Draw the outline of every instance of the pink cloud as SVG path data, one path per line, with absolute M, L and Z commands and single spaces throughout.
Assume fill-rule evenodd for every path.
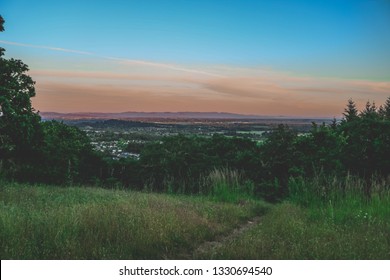
M 205 73 L 217 73 L 217 75 L 205 75 L 199 66 L 193 68 L 197 71 L 183 71 L 146 64 L 138 65 L 121 61 L 111 61 L 106 70 L 99 59 L 91 70 L 81 69 L 76 71 L 64 70 L 53 71 L 44 69 L 31 71 L 31 75 L 37 82 L 37 96 L 33 101 L 36 108 L 41 111 L 79 112 L 84 111 L 118 112 L 125 111 L 220 111 L 251 114 L 269 115 L 322 116 L 332 117 L 341 115 L 348 99 L 352 98 L 362 107 L 367 100 L 374 101 L 379 105 L 383 103 L 389 94 L 390 90 L 390 83 L 384 82 L 306 77 L 295 76 L 290 73 L 279 72 L 267 69 L 255 68 L 242 68 L 211 66 L 205 66 Z

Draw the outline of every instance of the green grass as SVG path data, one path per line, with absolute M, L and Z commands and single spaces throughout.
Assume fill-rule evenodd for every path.
M 272 210 L 263 219 L 261 223 L 236 239 L 227 243 L 213 251 L 210 251 L 197 258 L 210 259 L 390 259 L 390 224 L 379 223 L 375 224 L 364 222 L 352 225 L 339 225 L 328 223 L 327 216 L 320 216 L 315 219 L 309 216 L 311 211 L 290 203 L 283 203 Z
M 0 259 L 170 259 L 191 258 L 192 251 L 201 243 L 227 233 L 251 217 L 263 213 L 267 208 L 265 203 L 250 201 L 244 204 L 225 203 L 213 201 L 205 197 L 178 196 L 92 188 L 75 187 L 65 188 L 37 185 L 33 186 L 13 183 L 0 183 Z
M 348 176 L 343 180 L 332 178 L 315 178 L 311 180 L 290 180 L 291 197 L 282 203 L 274 206 L 252 199 L 244 199 L 249 192 L 237 193 L 242 187 L 237 180 L 238 175 L 233 172 L 228 176 L 216 171 L 209 177 L 214 195 L 192 196 L 159 194 L 95 188 L 75 187 L 64 188 L 39 185 L 34 186 L 12 183 L 0 183 L 0 259 L 213 259 L 390 259 L 390 190 L 388 181 L 374 182 L 370 200 L 363 195 L 366 182 Z M 245 222 L 256 216 L 261 216 L 260 223 L 251 225 Z M 231 232 L 245 224 L 247 229 Z M 215 243 L 204 242 L 219 240 Z
M 215 169 L 210 172 L 208 176 L 201 180 L 208 186 L 206 192 L 212 200 L 217 201 L 235 203 L 244 201 L 253 200 L 254 192 L 254 186 L 252 182 L 248 181 L 244 181 L 242 174 L 236 170 L 232 170 L 225 168 L 227 169 Z
M 347 177 L 343 183 L 336 179 L 328 180 L 306 180 L 291 182 L 296 193 L 292 193 L 290 200 L 274 207 L 262 218 L 261 223 L 243 234 L 239 237 L 203 254 L 197 258 L 216 259 L 390 259 L 390 194 L 388 182 L 374 182 L 371 200 L 363 196 L 364 182 Z

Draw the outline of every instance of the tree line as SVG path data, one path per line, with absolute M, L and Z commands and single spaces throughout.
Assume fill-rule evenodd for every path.
M 253 195 L 272 200 L 284 199 L 289 193 L 289 179 L 298 177 L 311 178 L 321 173 L 330 176 L 345 176 L 350 173 L 367 181 L 365 193 L 368 198 L 371 192 L 371 181 L 373 177 L 388 178 L 390 174 L 390 96 L 380 108 L 373 103 L 368 102 L 363 110 L 359 111 L 351 98 L 348 102 L 341 121 L 334 120 L 331 125 L 313 123 L 311 131 L 299 137 L 295 131 L 284 125 L 279 125 L 269 136 L 265 142 L 260 144 L 249 139 L 216 135 L 209 137 L 201 137 L 194 135 L 179 135 L 152 142 L 141 149 L 139 160 L 131 159 L 113 160 L 94 150 L 87 135 L 76 127 L 72 127 L 56 121 L 43 122 L 31 104 L 31 98 L 35 96 L 34 82 L 27 74 L 29 67 L 20 60 L 4 58 L 4 48 L 0 49 L 0 176 L 9 180 L 65 185 L 86 184 L 108 186 L 119 186 L 135 189 L 148 189 L 153 191 L 195 194 L 211 192 L 209 177 L 217 170 L 223 170 L 227 173 L 236 174 L 240 184 Z M 4 20 L 0 15 L 0 31 L 3 31 Z

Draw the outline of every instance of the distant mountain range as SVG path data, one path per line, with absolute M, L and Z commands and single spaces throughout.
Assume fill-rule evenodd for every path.
M 100 119 L 104 120 L 111 119 L 124 119 L 122 120 L 131 119 L 237 119 L 241 120 L 246 119 L 302 119 L 304 117 L 271 116 L 249 115 L 239 114 L 220 112 L 133 112 L 111 113 L 96 113 L 92 112 L 80 113 L 68 113 L 46 112 L 40 112 L 41 117 L 44 119 L 68 120 L 83 119 Z M 310 117 L 305 119 L 311 119 Z

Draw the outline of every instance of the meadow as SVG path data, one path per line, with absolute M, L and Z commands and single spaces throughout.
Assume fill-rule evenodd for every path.
M 192 258 L 192 252 L 202 243 L 228 233 L 252 217 L 264 214 L 269 206 L 261 201 L 248 201 L 244 204 L 217 202 L 207 197 L 145 193 L 123 190 L 77 187 L 65 187 L 37 185 L 27 185 L 2 182 L 0 189 L 0 259 L 181 259 Z
M 226 128 L 224 124 L 215 127 L 205 119 L 206 126 L 191 126 L 184 124 L 187 133 L 183 134 L 176 128 L 184 126 L 178 118 L 173 125 L 150 125 L 140 122 L 106 121 L 121 129 L 119 131 L 95 129 L 89 125 L 83 130 L 60 121 L 42 119 L 39 111 L 34 109 L 30 99 L 36 95 L 35 82 L 28 74 L 29 67 L 20 60 L 5 56 L 5 49 L 0 49 L 0 259 L 280 259 L 390 259 L 390 95 L 382 105 L 368 101 L 360 112 L 355 102 L 349 99 L 340 119 L 321 124 L 313 123 L 310 130 L 298 131 L 289 127 L 292 123 L 283 118 L 272 125 L 272 131 L 264 131 L 264 127 L 242 126 L 242 118 L 238 126 Z M 260 104 L 259 110 L 263 115 L 262 106 L 272 107 L 272 115 L 279 115 L 294 103 L 276 99 L 272 106 Z M 320 112 L 302 110 L 306 106 L 299 97 L 296 114 L 302 116 Z M 66 49 L 36 46 L 9 42 L 9 44 L 59 51 L 85 53 Z M 145 63 L 150 66 L 188 72 L 199 72 L 161 64 Z M 125 133 L 139 132 L 138 127 L 148 127 L 149 134 L 133 136 Z M 99 103 L 101 87 L 98 94 L 92 94 L 88 104 Z M 203 89 L 214 90 L 208 83 L 198 83 Z M 0 15 L 0 32 L 4 31 L 4 20 Z M 340 91 L 338 82 L 330 87 Z M 218 104 L 223 96 L 218 90 Z M 373 85 L 363 91 L 376 90 Z M 80 105 L 73 100 L 67 104 Z M 382 83 L 379 87 L 383 97 Z M 236 131 L 251 131 L 245 134 Z
M 366 182 L 357 178 L 348 176 L 342 180 L 334 178 L 324 178 L 319 176 L 311 180 L 295 179 L 290 180 L 290 198 L 274 206 L 267 214 L 262 217 L 261 222 L 238 237 L 222 244 L 214 249 L 196 256 L 196 258 L 211 259 L 286 259 L 290 260 L 315 259 L 342 259 L 353 260 L 390 259 L 390 199 L 389 182 L 385 180 L 371 182 L 374 190 L 370 199 L 365 198 L 364 191 Z
M 336 179 L 290 180 L 291 197 L 281 203 L 271 204 L 255 199 L 241 199 L 225 201 L 226 196 L 161 194 L 115 189 L 106 189 L 90 187 L 65 187 L 11 183 L 2 183 L 0 190 L 0 259 L 390 259 L 390 195 L 385 181 L 374 183 L 374 190 L 371 199 L 367 200 L 362 193 L 364 182 L 348 176 L 343 183 Z M 299 191 L 301 195 L 294 195 L 294 189 Z M 223 193 L 230 193 L 228 188 Z M 224 186 L 218 185 L 220 191 Z M 340 185 L 344 186 L 342 194 Z

